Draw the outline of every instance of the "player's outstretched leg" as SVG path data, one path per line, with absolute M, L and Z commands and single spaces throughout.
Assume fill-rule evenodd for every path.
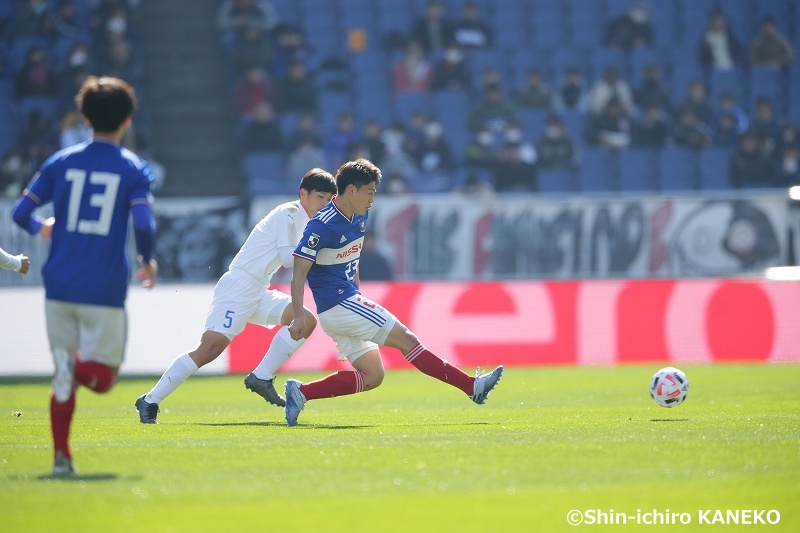
M 266 380 L 260 379 L 253 373 L 249 373 L 244 380 L 246 388 L 262 397 L 266 401 L 271 404 L 281 407 L 285 407 L 286 403 L 285 399 L 279 395 L 274 386 L 274 378 Z
M 300 389 L 302 383 L 293 379 L 288 379 L 285 384 L 284 388 L 286 397 L 285 416 L 288 426 L 293 426 L 297 425 L 297 421 L 299 414 L 304 408 L 306 402 L 306 398 Z
M 490 392 L 497 384 L 500 380 L 504 371 L 504 367 L 501 365 L 490 372 L 476 376 L 474 384 L 474 390 L 471 399 L 477 404 L 484 404 Z
M 146 394 L 142 394 L 135 402 L 135 407 L 139 414 L 141 423 L 150 424 L 157 424 L 157 415 L 159 411 L 159 407 L 157 403 L 149 403 L 145 400 Z

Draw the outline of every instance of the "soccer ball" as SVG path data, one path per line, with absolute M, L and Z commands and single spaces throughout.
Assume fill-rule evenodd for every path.
M 689 381 L 683 371 L 673 367 L 667 367 L 661 369 L 654 374 L 650 382 L 650 394 L 654 401 L 662 407 L 669 408 L 676 406 L 682 403 L 687 396 L 689 387 Z

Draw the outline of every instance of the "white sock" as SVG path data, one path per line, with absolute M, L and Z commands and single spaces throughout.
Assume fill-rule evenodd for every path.
M 175 360 L 162 376 L 153 388 L 145 397 L 145 402 L 160 404 L 164 399 L 181 385 L 184 381 L 198 370 L 198 367 L 188 354 L 183 354 Z
M 299 340 L 293 340 L 288 332 L 288 328 L 284 327 L 275 335 L 267 352 L 257 367 L 253 370 L 253 374 L 259 379 L 268 380 L 273 378 L 274 374 L 283 363 L 306 341 L 304 337 Z

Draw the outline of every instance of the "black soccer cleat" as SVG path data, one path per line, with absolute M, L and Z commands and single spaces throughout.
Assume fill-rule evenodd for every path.
M 244 382 L 246 388 L 262 397 L 267 402 L 280 407 L 285 407 L 286 403 L 284 398 L 280 396 L 274 387 L 274 379 L 264 380 L 257 378 L 252 372 L 245 377 Z
M 156 419 L 159 412 L 159 404 L 146 402 L 145 397 L 147 395 L 142 395 L 135 401 L 135 406 L 139 414 L 141 423 L 148 424 L 156 424 L 158 423 Z

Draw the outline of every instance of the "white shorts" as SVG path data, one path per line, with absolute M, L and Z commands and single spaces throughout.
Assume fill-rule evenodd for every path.
M 362 355 L 383 345 L 397 320 L 395 316 L 381 306 L 359 294 L 350 297 L 331 309 L 319 314 L 319 322 L 326 334 L 332 338 L 336 344 L 340 360 L 346 359 L 352 363 Z
M 127 316 L 124 308 L 119 307 L 82 304 L 46 299 L 45 304 L 45 311 L 47 328 L 51 351 L 58 349 L 65 349 L 72 354 L 78 352 L 82 360 L 98 362 L 110 367 L 119 367 L 124 359 L 127 334 Z
M 248 322 L 270 328 L 280 324 L 282 314 L 291 301 L 289 296 L 279 291 L 266 289 L 260 282 L 246 273 L 238 272 L 234 270 L 225 273 L 219 280 L 215 288 L 205 324 L 205 329 L 221 333 L 231 340 L 243 331 Z

